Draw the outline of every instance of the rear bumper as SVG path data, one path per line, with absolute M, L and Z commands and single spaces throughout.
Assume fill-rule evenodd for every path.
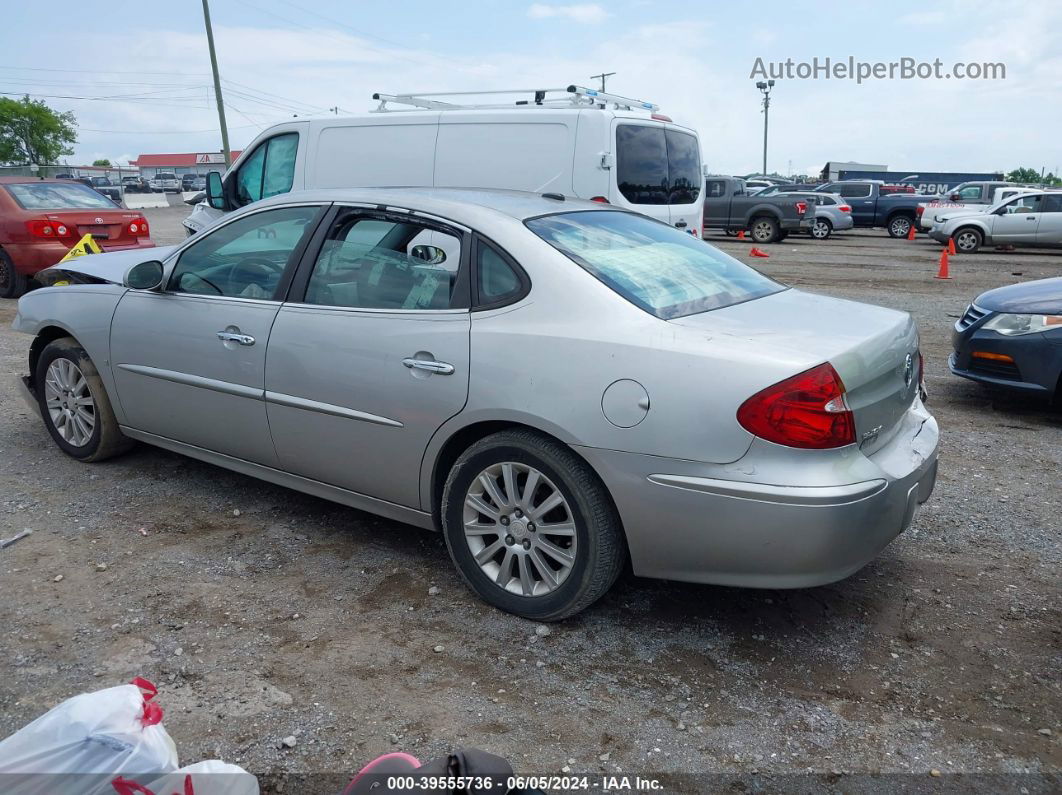
M 14 243 L 5 245 L 5 249 L 12 259 L 18 272 L 28 275 L 33 275 L 39 271 L 57 264 L 70 250 L 77 240 L 65 242 L 45 240 L 39 243 L 26 244 Z M 104 253 L 154 247 L 154 242 L 149 238 L 140 238 L 135 244 L 108 245 L 106 241 L 97 241 Z
M 841 214 L 836 216 L 831 216 L 829 219 L 835 231 L 843 231 L 851 229 L 854 227 L 854 218 L 849 214 Z
M 797 451 L 757 440 L 743 460 L 729 465 L 710 465 L 608 451 L 580 449 L 609 486 L 624 524 L 635 573 L 642 576 L 747 587 L 794 588 L 815 586 L 843 579 L 863 567 L 911 523 L 917 507 L 931 495 L 937 475 L 938 427 L 932 416 L 916 401 L 893 438 L 871 457 L 853 447 L 838 451 Z M 740 478 L 773 479 L 773 484 Z

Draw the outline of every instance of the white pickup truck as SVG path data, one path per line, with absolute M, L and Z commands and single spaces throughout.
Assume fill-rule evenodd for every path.
M 1035 186 L 1028 186 L 1007 182 L 986 181 L 961 183 L 943 198 L 920 204 L 916 210 L 916 221 L 921 230 L 928 231 L 937 223 L 955 215 L 983 212 L 1004 199 L 1025 191 L 1035 189 Z

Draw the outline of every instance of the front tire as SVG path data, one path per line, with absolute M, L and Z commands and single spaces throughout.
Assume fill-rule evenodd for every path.
M 125 451 L 134 443 L 121 433 L 102 381 L 94 364 L 86 352 L 73 338 L 65 337 L 49 343 L 41 353 L 37 363 L 35 381 L 39 408 L 46 427 L 58 447 L 72 457 L 85 462 L 101 461 Z
M 29 277 L 17 271 L 13 262 L 6 251 L 0 250 L 0 298 L 8 298 L 17 299 L 28 290 L 29 282 Z
M 458 458 L 447 477 L 440 510 L 446 543 L 455 565 L 468 586 L 486 602 L 507 612 L 536 621 L 557 621 L 580 612 L 601 597 L 611 587 L 623 567 L 625 553 L 620 522 L 606 489 L 589 466 L 565 446 L 535 431 L 516 429 L 497 433 L 475 443 Z
M 984 241 L 983 235 L 978 229 L 971 227 L 960 229 L 953 234 L 952 238 L 958 253 L 969 254 L 976 253 L 980 248 Z
M 751 225 L 751 236 L 754 241 L 759 244 L 766 244 L 773 243 L 780 239 L 780 227 L 778 222 L 774 218 L 763 216 L 754 219 Z
M 827 240 L 830 236 L 832 232 L 832 225 L 828 219 L 821 218 L 817 218 L 814 224 L 811 228 L 810 233 L 811 237 L 817 240 Z

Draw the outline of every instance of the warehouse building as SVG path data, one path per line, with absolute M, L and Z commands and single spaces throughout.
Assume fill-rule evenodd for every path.
M 138 167 L 143 178 L 149 179 L 159 172 L 174 173 L 179 177 L 185 174 L 205 175 L 211 171 L 225 171 L 224 156 L 222 152 L 209 152 L 207 153 L 183 153 L 141 154 L 129 164 Z M 231 151 L 231 161 L 235 161 L 241 151 Z

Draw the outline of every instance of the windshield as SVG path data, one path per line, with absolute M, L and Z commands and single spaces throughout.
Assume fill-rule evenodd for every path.
M 86 208 L 114 209 L 116 205 L 103 195 L 80 183 L 69 183 L 65 184 L 41 182 L 33 183 L 9 184 L 5 186 L 23 209 L 34 210 L 71 209 Z
M 670 319 L 721 308 L 778 292 L 786 288 L 694 236 L 644 216 L 632 213 L 611 211 L 585 211 L 545 216 L 526 221 L 531 230 L 630 302 L 660 319 Z

